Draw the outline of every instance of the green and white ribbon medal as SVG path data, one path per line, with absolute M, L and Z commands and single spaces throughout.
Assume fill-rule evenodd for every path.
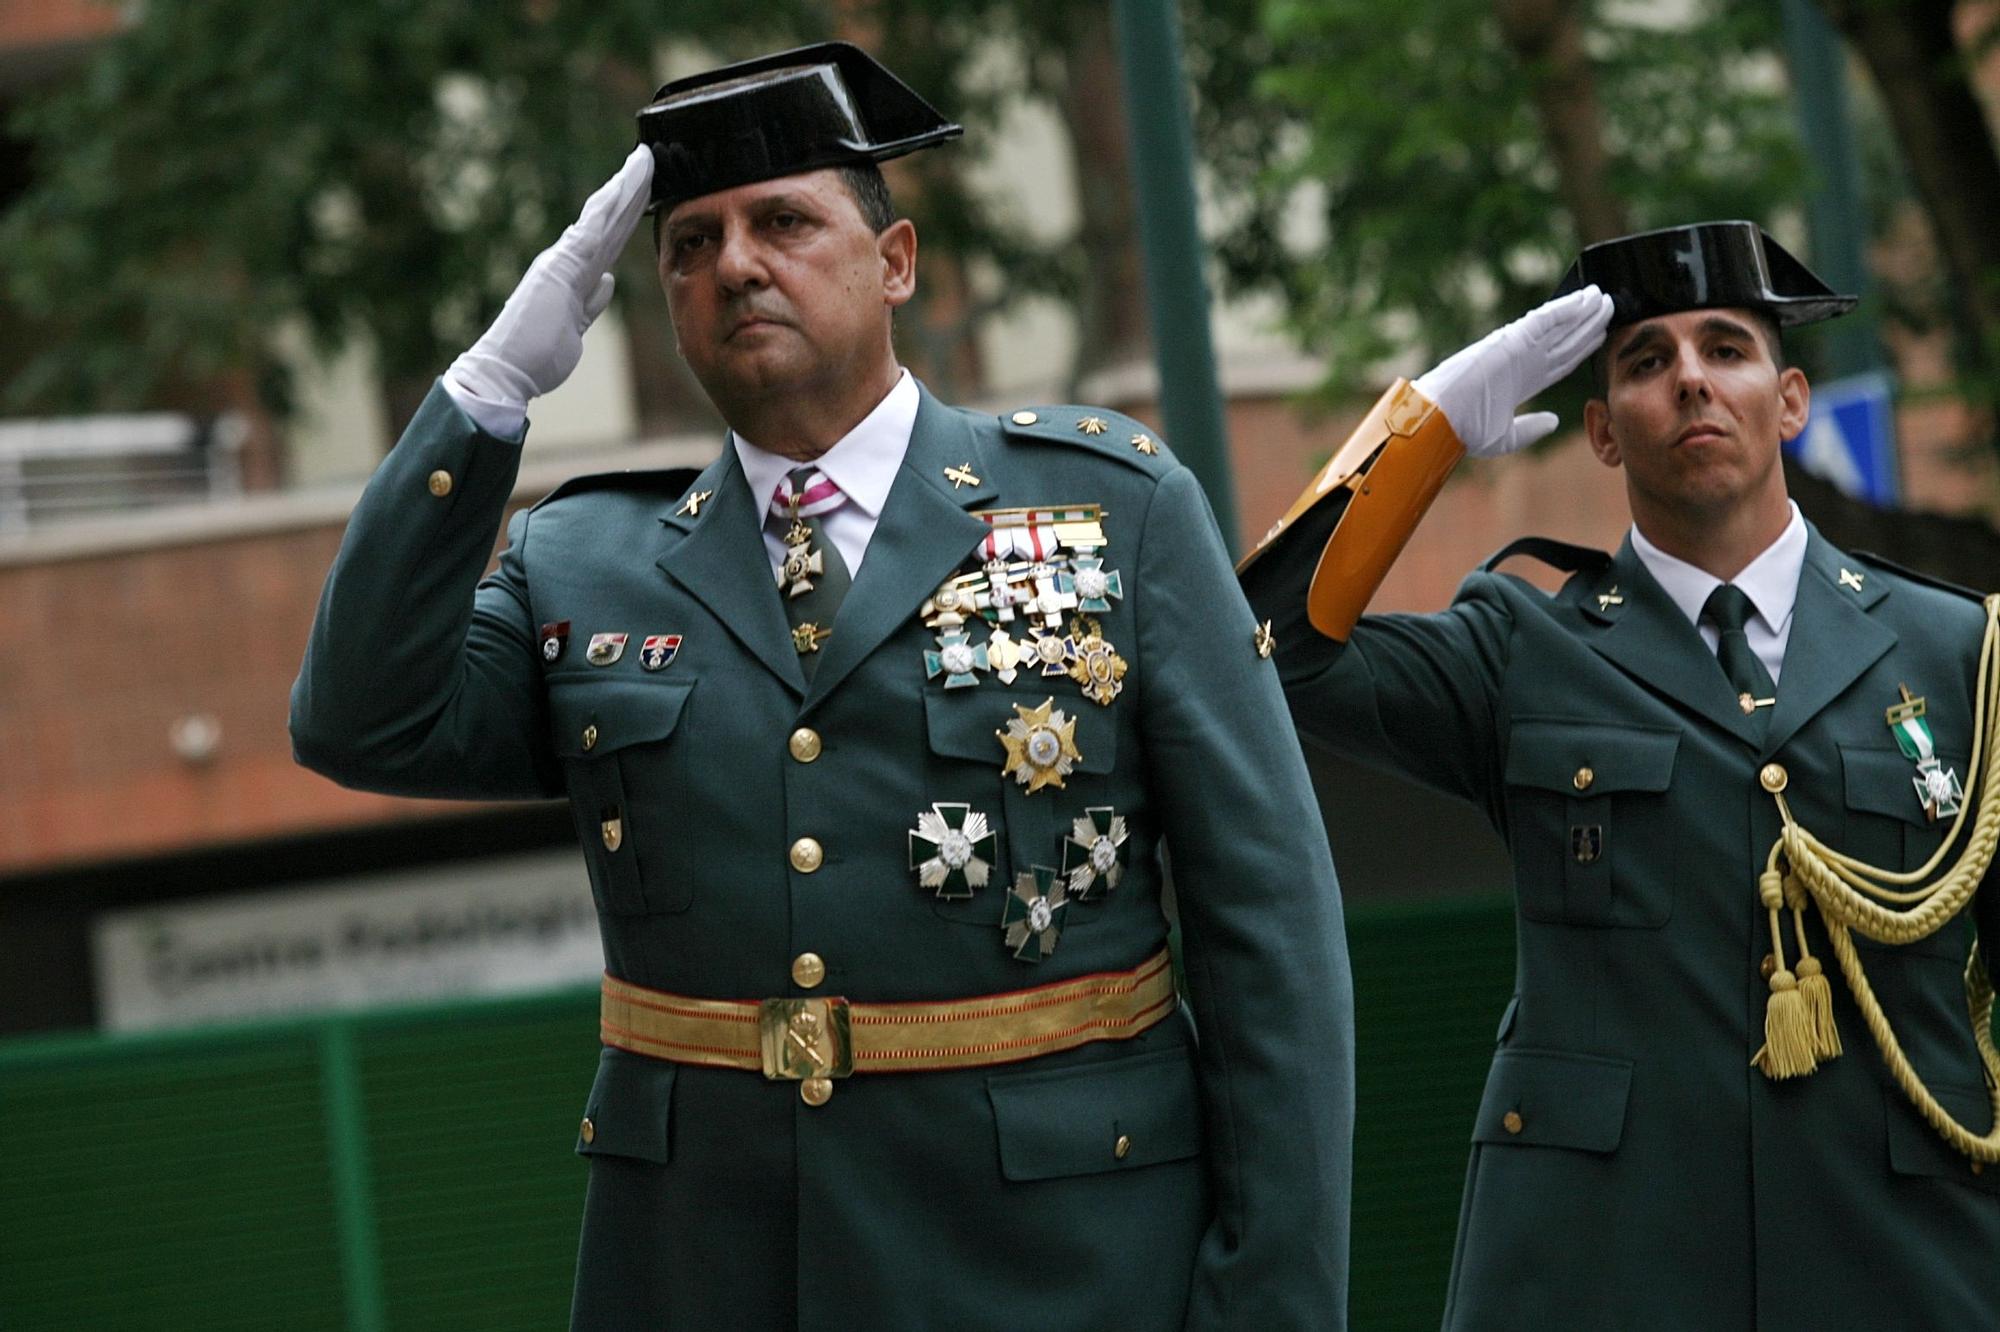
M 1917 767 L 1912 783 L 1929 821 L 1958 814 L 1963 797 L 1963 789 L 1959 778 L 1954 771 L 1943 767 L 1935 752 L 1934 740 L 1926 718 L 1926 700 L 1922 697 L 1913 697 L 1906 686 L 1899 686 L 1903 702 L 1886 709 L 1886 719 L 1899 748 Z

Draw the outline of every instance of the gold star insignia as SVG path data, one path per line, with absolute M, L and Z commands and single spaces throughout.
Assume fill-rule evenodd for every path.
M 1068 676 L 1083 686 L 1083 695 L 1102 706 L 1108 706 L 1122 690 L 1122 681 L 1128 669 L 1127 663 L 1103 637 L 1098 621 L 1079 618 L 1072 626 L 1070 640 L 1074 656 L 1068 668 Z
M 1861 591 L 1863 586 L 1863 575 L 1842 567 L 1839 573 L 1839 581 L 1841 585 L 1857 592 Z
M 1108 429 L 1108 423 L 1103 418 L 1092 415 L 1080 418 L 1076 424 L 1076 428 L 1082 433 L 1089 436 L 1102 436 Z
M 1046 786 L 1064 787 L 1064 779 L 1083 758 L 1074 740 L 1075 721 L 1053 707 L 1052 696 L 1033 710 L 1017 703 L 1013 705 L 1017 716 L 1009 720 L 1005 730 L 994 732 L 1007 751 L 1002 776 L 1011 775 L 1032 794 Z
M 1154 457 L 1158 452 L 1158 447 L 1148 434 L 1140 433 L 1132 436 L 1130 442 L 1138 453 Z
M 980 486 L 982 480 L 973 473 L 969 461 L 955 468 L 945 468 L 943 476 L 952 483 L 955 491 L 965 485 Z
M 676 511 L 676 515 L 699 516 L 700 507 L 711 497 L 713 492 L 709 490 L 692 491 L 685 497 L 681 505 Z
M 1267 619 L 1259 624 L 1253 634 L 1253 641 L 1256 652 L 1260 659 L 1269 659 L 1275 650 L 1275 636 L 1272 629 L 1272 622 Z

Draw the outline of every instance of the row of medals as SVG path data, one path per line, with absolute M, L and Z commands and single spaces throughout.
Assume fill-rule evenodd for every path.
M 976 688 L 983 671 L 1009 685 L 1026 672 L 1074 680 L 1089 701 L 1108 707 L 1120 694 L 1128 667 L 1097 620 L 1124 597 L 1122 574 L 1104 567 L 1103 541 L 1096 505 L 1063 508 L 1087 521 L 1044 526 L 1050 553 L 1039 558 L 990 557 L 974 570 L 949 577 L 922 605 L 918 614 L 936 636 L 936 647 L 924 650 L 926 679 L 941 679 L 946 690 Z M 1122 874 L 1128 820 L 1107 806 L 1085 808 L 1062 843 L 1061 869 L 1038 865 L 1019 871 L 1004 900 L 1001 924 L 1005 946 L 1018 960 L 1034 962 L 1054 952 L 1070 903 L 1090 900 L 1115 889 Z M 988 882 L 996 838 L 987 816 L 963 804 L 935 803 L 909 833 L 909 868 L 942 899 L 968 898 Z M 1031 794 L 1051 785 L 1059 790 L 1082 756 L 1075 742 L 1076 722 L 1049 699 L 1036 707 L 1013 704 L 1015 714 L 996 735 L 1004 749 L 1003 775 L 1011 776 Z M 1002 534 L 1013 512 L 983 515 Z

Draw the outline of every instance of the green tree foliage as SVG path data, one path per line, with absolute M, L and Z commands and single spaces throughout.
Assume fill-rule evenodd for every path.
M 1241 150 L 1209 156 L 1239 211 L 1222 248 L 1237 285 L 1278 289 L 1299 332 L 1338 366 L 1337 390 L 1378 381 L 1384 359 L 1430 361 L 1545 298 L 1579 243 L 1529 90 L 1543 71 L 1522 63 L 1503 41 L 1494 0 L 1432 0 L 1398 7 L 1390 20 L 1374 0 L 1268 0 L 1256 88 L 1269 101 L 1256 132 L 1280 151 L 1274 160 Z M 1634 229 L 1720 217 L 1781 218 L 1803 185 L 1777 46 L 1776 7 L 1733 0 L 1696 0 L 1684 19 L 1658 19 L 1647 5 L 1601 3 L 1578 5 L 1601 111 L 1607 183 Z M 1284 191 L 1305 186 L 1323 235 L 1303 250 L 1281 244 Z M 1201 0 L 1205 9 L 1230 9 L 1238 0 Z M 1224 73 L 1240 87 L 1244 69 L 1225 64 Z M 1270 122 L 1273 106 L 1291 116 L 1291 124 Z
M 745 6 L 726 0 L 684 0 L 670 7 L 630 0 L 548 0 L 492 5 L 463 0 L 346 0 L 334 6 L 210 0 L 136 6 L 134 21 L 71 82 L 18 116 L 12 130 L 33 142 L 36 184 L 0 219 L 6 297 L 45 330 L 42 352 L 9 377 L 4 408 L 74 410 L 150 401 L 166 388 L 249 367 L 268 405 L 285 408 L 285 377 L 270 351 L 274 329 L 297 318 L 325 350 L 364 330 L 372 337 L 395 408 L 475 336 L 526 265 L 630 147 L 632 114 L 651 91 L 655 50 L 676 39 L 735 56 L 821 35 L 822 14 L 803 0 Z

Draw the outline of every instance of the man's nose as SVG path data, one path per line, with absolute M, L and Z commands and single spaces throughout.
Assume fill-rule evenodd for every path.
M 768 272 L 761 249 L 747 228 L 727 227 L 717 241 L 716 272 L 718 280 L 725 289 L 733 292 L 757 288 L 768 284 Z
M 1677 354 L 1675 366 L 1675 380 L 1678 399 L 1685 402 L 1698 398 L 1706 402 L 1711 396 L 1711 388 L 1707 381 L 1705 369 L 1699 353 L 1699 349 L 1691 346 L 1682 346 Z

